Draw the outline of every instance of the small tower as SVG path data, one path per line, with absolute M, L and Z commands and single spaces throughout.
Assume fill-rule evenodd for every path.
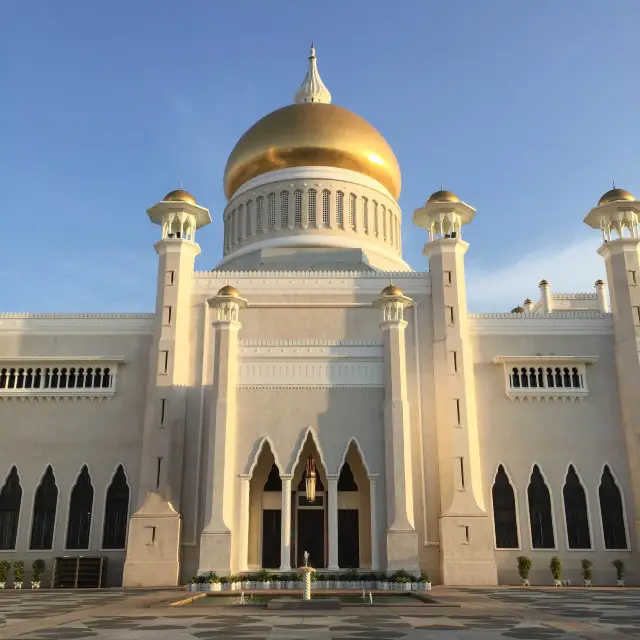
M 589 211 L 584 220 L 588 226 L 601 231 L 603 243 L 598 250 L 605 262 L 614 333 L 614 347 L 622 420 L 626 438 L 636 516 L 636 532 L 640 532 L 640 406 L 637 400 L 640 395 L 640 258 L 639 254 L 640 236 L 639 232 L 640 202 L 628 191 L 614 188 L 603 195 L 597 205 Z M 600 309 L 607 310 L 603 283 L 599 280 L 596 284 Z
M 196 229 L 209 223 L 211 219 L 208 209 L 198 205 L 192 195 L 182 190 L 175 190 L 148 210 L 149 219 L 162 228 L 161 239 L 154 245 L 159 257 L 155 323 L 149 363 L 149 381 L 144 415 L 143 450 L 136 510 L 129 521 L 127 551 L 123 579 L 123 586 L 166 586 L 179 584 L 180 531 L 181 521 L 180 508 L 185 420 L 186 391 L 191 381 L 189 377 L 191 288 L 195 257 L 201 252 L 194 240 Z
M 418 537 L 415 528 L 413 508 L 413 485 L 410 422 L 410 411 L 407 389 L 406 343 L 405 332 L 408 323 L 404 319 L 404 309 L 414 303 L 397 287 L 391 284 L 382 290 L 381 295 L 373 304 L 383 312 L 381 324 L 385 374 L 384 428 L 385 471 L 387 528 L 386 541 L 387 569 L 392 570 L 404 569 L 415 571 L 419 569 Z
M 435 399 L 435 413 L 439 458 L 440 512 L 440 558 L 443 584 L 448 585 L 480 584 L 497 585 L 497 570 L 494 556 L 493 527 L 484 505 L 476 406 L 473 360 L 468 327 L 464 259 L 468 244 L 462 240 L 462 227 L 473 220 L 476 211 L 450 191 L 438 191 L 430 196 L 425 205 L 414 212 L 413 223 L 427 231 L 429 237 L 422 253 L 429 259 L 433 316 Z

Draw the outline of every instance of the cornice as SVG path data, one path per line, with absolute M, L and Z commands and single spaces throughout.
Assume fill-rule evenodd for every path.
M 377 384 L 337 383 L 339 384 L 296 384 L 298 385 L 284 383 L 280 384 L 275 383 L 273 384 L 239 384 L 237 388 L 241 391 L 244 390 L 249 391 L 263 389 L 269 389 L 273 390 L 278 389 L 297 390 L 301 390 L 318 389 L 316 390 L 339 389 L 370 389 L 374 388 L 383 389 L 385 385 L 381 383 Z
M 300 340 L 239 340 L 240 347 L 313 347 L 344 346 L 382 346 L 381 342 L 366 340 L 324 340 L 320 339 Z
M 537 363 L 547 362 L 568 363 L 594 363 L 598 361 L 598 356 L 562 356 L 548 355 L 546 356 L 498 356 L 494 357 L 493 362 L 502 364 L 526 362 Z
M 19 313 L 2 313 L 0 317 L 0 332 L 7 333 L 25 333 L 66 335 L 75 333 L 94 334 L 148 334 L 152 333 L 155 321 L 155 314 L 151 313 L 145 314 L 130 313 L 108 314 L 41 314 Z
M 496 335 L 537 335 L 541 334 L 554 335 L 582 334 L 603 335 L 609 335 L 613 333 L 613 323 L 611 314 L 597 311 L 567 311 L 544 314 L 520 313 L 476 313 L 468 314 L 469 329 L 473 334 Z
M 97 362 L 120 363 L 124 364 L 129 363 L 127 359 L 122 357 L 102 356 L 29 356 L 25 357 L 0 357 L 0 362 L 40 362 L 44 363 L 51 362 L 64 362 L 68 363 L 81 362 Z

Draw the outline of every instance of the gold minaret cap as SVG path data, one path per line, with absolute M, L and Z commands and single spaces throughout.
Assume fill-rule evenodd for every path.
M 521 306 L 517 306 L 511 310 L 511 313 L 524 313 L 525 309 Z
M 622 201 L 635 201 L 636 199 L 631 193 L 623 189 L 613 188 L 602 195 L 598 203 L 598 206 L 602 206 L 613 202 Z
M 383 289 L 381 293 L 381 297 L 389 297 L 404 296 L 403 291 L 398 287 L 392 284 L 390 284 Z
M 549 282 L 543 279 L 539 282 L 539 286 L 548 286 Z
M 528 298 L 526 300 L 525 298 L 524 304 L 532 304 L 532 300 Z
M 603 284 L 605 284 L 603 280 L 601 279 L 599 279 L 595 281 L 595 286 L 605 285 Z
M 197 203 L 194 197 L 189 193 L 181 189 L 177 189 L 170 192 L 163 198 L 163 201 L 180 202 L 186 202 L 190 204 L 196 205 Z
M 239 292 L 236 288 L 231 285 L 225 285 L 218 291 L 217 296 L 222 296 L 239 298 L 241 297 Z
M 445 190 L 439 190 L 430 195 L 426 203 L 437 202 L 442 202 L 459 203 L 460 200 L 453 192 Z

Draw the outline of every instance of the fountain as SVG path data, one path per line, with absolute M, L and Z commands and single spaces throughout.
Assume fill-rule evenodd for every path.
M 309 565 L 309 555 L 306 550 L 303 555 L 304 559 L 304 566 L 299 569 L 303 576 L 303 592 L 302 599 L 292 598 L 279 598 L 273 599 L 268 602 L 267 608 L 272 609 L 315 609 L 326 610 L 341 609 L 341 603 L 339 598 L 335 597 L 325 597 L 311 598 L 311 574 L 316 570 Z

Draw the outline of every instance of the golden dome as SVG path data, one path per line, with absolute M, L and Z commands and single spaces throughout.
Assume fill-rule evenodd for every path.
M 224 175 L 224 191 L 229 199 L 238 188 L 253 178 L 274 170 L 304 166 L 327 166 L 355 171 L 371 177 L 384 185 L 395 199 L 399 197 L 401 186 L 400 168 L 392 150 L 380 133 L 364 119 L 348 110 L 333 104 L 315 102 L 289 105 L 272 112 L 253 125 L 238 141 L 228 159 Z
M 163 199 L 163 201 L 178 201 L 185 202 L 196 205 L 197 204 L 195 198 L 189 193 L 181 189 L 177 189 L 172 191 L 166 195 Z
M 635 201 L 636 199 L 631 193 L 623 189 L 614 188 L 605 193 L 600 199 L 597 206 L 602 206 L 613 202 L 620 201 Z
M 444 202 L 459 203 L 460 199 L 453 193 L 449 191 L 445 190 L 440 190 L 435 192 L 428 198 L 427 202 Z
M 223 296 L 240 298 L 240 294 L 238 290 L 234 287 L 230 285 L 226 285 L 218 291 L 217 296 Z
M 525 310 L 524 309 L 522 306 L 518 306 L 511 310 L 511 313 L 524 313 Z
M 403 291 L 398 287 L 392 284 L 390 284 L 383 289 L 381 293 L 381 297 L 387 297 L 404 296 Z

